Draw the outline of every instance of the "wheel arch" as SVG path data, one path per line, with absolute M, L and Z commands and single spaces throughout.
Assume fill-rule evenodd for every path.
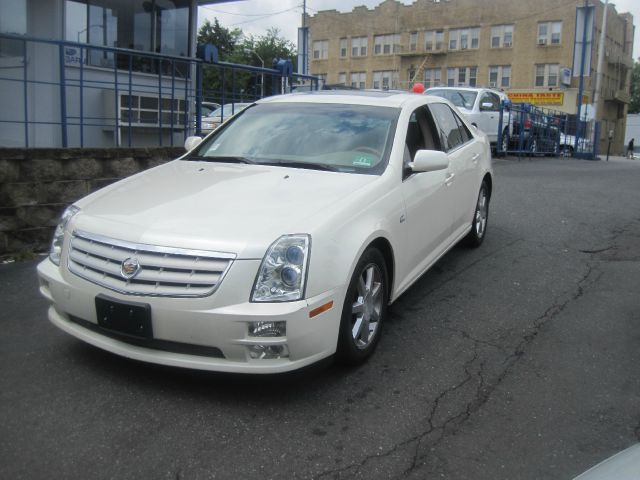
M 388 276 L 387 289 L 388 299 L 391 299 L 395 277 L 395 260 L 393 248 L 387 238 L 381 236 L 374 239 L 362 250 L 361 255 L 370 248 L 375 248 L 381 252 L 385 261 Z
M 490 172 L 486 172 L 483 178 L 483 182 L 486 182 L 488 189 L 488 193 L 489 199 L 491 199 L 493 186 L 492 176 Z

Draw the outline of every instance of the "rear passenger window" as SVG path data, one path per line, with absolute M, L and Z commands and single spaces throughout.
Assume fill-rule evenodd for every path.
M 443 147 L 444 151 L 450 151 L 458 147 L 470 139 L 471 135 L 463 124 L 461 128 L 455 117 L 454 113 L 448 105 L 439 103 L 432 103 L 429 107 L 435 119 Z
M 465 143 L 473 138 L 473 136 L 467 127 L 457 114 L 456 115 L 454 111 L 454 116 L 458 124 L 463 143 Z

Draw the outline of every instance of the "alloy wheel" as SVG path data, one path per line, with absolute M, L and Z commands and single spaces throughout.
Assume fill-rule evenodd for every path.
M 355 346 L 359 349 L 364 349 L 368 347 L 375 337 L 380 322 L 383 305 L 383 280 L 382 273 L 378 265 L 372 263 L 367 265 L 359 276 L 356 287 L 351 313 L 352 318 L 351 333 Z

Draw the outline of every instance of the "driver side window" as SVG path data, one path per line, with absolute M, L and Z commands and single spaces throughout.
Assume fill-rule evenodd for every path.
M 490 93 L 484 93 L 481 99 L 480 106 L 480 111 L 500 111 L 500 100 L 498 96 L 494 94 Z M 482 106 L 486 104 L 491 104 L 491 106 Z
M 416 152 L 423 149 L 432 150 L 441 150 L 437 135 L 433 135 L 436 131 L 434 122 L 430 114 L 425 107 L 420 107 L 411 114 L 407 128 L 407 133 L 405 141 L 403 164 L 403 180 L 412 174 L 409 164 L 415 157 Z

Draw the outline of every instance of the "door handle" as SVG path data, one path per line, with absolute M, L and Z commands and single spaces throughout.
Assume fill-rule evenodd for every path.
M 480 156 L 478 153 L 477 153 L 472 156 L 472 162 L 475 164 L 477 164 L 478 160 Z
M 445 181 L 445 185 L 450 186 L 453 182 L 455 175 L 454 173 L 450 173 L 446 176 Z

